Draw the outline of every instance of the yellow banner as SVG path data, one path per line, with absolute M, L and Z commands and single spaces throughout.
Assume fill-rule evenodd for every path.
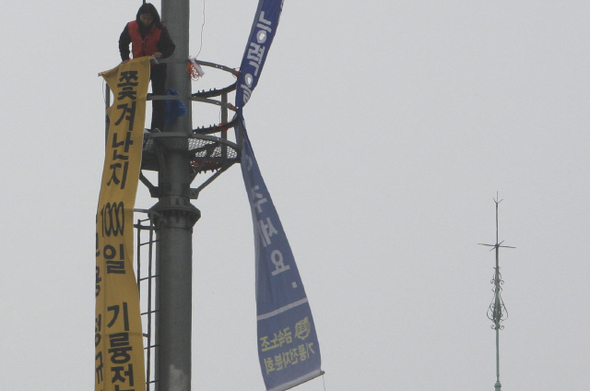
M 95 391 L 145 391 L 143 340 L 138 290 L 133 268 L 133 214 L 141 162 L 146 103 L 150 72 L 149 57 L 141 57 L 102 73 L 114 95 L 114 103 L 107 111 L 110 122 L 97 215 L 96 248 L 96 307 L 95 330 Z

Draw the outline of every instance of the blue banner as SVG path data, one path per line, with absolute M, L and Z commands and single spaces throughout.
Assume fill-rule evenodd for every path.
M 283 0 L 259 0 L 259 2 L 254 21 L 245 51 L 243 56 L 237 81 L 236 100 L 236 107 L 243 107 L 249 100 L 252 92 L 257 84 L 269 49 L 275 35 L 283 5 Z
M 242 173 L 250 202 L 254 227 L 256 267 L 256 287 L 258 350 L 262 374 L 268 391 L 282 391 L 307 381 L 322 374 L 320 350 L 309 303 L 287 238 L 278 215 L 260 172 L 245 128 L 241 111 L 238 110 L 239 119 L 238 130 L 243 138 L 243 146 L 241 160 Z

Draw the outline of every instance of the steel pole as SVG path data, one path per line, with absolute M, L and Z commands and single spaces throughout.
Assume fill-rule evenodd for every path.
M 500 337 L 499 333 L 501 326 L 503 304 L 500 297 L 501 283 L 500 283 L 499 250 L 500 243 L 499 240 L 499 200 L 496 204 L 496 235 L 495 258 L 495 299 L 496 317 L 495 321 L 496 343 L 496 371 L 497 379 L 494 386 L 496 391 L 501 391 L 500 372 L 500 353 L 499 349 L 500 345 Z
M 500 375 L 499 362 L 499 328 L 497 328 L 496 331 L 496 362 L 497 376 L 497 380 L 495 384 L 495 391 L 501 391 Z
M 166 132 L 185 134 L 187 138 L 175 137 L 175 148 L 163 148 L 159 174 L 159 201 L 152 209 L 158 235 L 157 264 L 157 299 L 159 311 L 156 318 L 157 328 L 156 336 L 158 346 L 156 360 L 157 375 L 157 391 L 191 391 L 192 277 L 192 228 L 200 216 L 199 212 L 190 202 L 190 162 L 188 154 L 188 138 L 192 131 L 192 121 L 190 97 L 191 93 L 191 82 L 186 70 L 189 46 L 189 0 L 162 0 L 162 20 L 168 29 L 176 47 L 174 54 L 167 61 L 167 88 L 172 88 L 177 91 L 188 109 L 188 114 L 166 126 Z
M 492 327 L 495 331 L 496 343 L 496 374 L 495 391 L 501 391 L 500 372 L 500 337 L 499 332 L 503 327 L 502 322 L 507 319 L 508 314 L 501 295 L 503 280 L 500 272 L 499 261 L 499 248 L 516 248 L 511 246 L 502 245 L 503 241 L 499 242 L 499 204 L 501 201 L 498 196 L 494 200 L 496 207 L 496 240 L 495 244 L 478 243 L 481 245 L 492 247 L 495 251 L 495 269 L 493 279 L 491 282 L 494 284 L 494 296 L 491 303 L 488 308 L 487 316 L 493 323 Z
M 190 0 L 162 0 L 162 19 L 169 31 L 176 48 L 172 56 L 167 61 L 168 65 L 167 78 L 167 88 L 172 88 L 178 93 L 188 110 L 187 114 L 179 118 L 173 123 L 166 126 L 168 131 L 178 132 L 182 132 L 188 135 L 192 133 L 192 117 L 191 102 L 190 98 L 192 93 L 190 76 L 186 70 L 189 53 Z
M 500 282 L 499 259 L 499 248 L 497 244 L 495 251 L 496 263 L 495 284 L 496 298 L 496 302 L 497 316 L 495 324 L 496 338 L 496 370 L 497 380 L 495 384 L 495 391 L 501 391 L 500 374 L 500 339 L 499 332 L 501 328 L 500 324 L 502 317 L 502 303 L 500 299 L 500 288 L 501 290 Z M 496 210 L 497 239 L 496 242 L 498 245 L 498 211 Z M 498 206 L 496 203 L 496 209 Z

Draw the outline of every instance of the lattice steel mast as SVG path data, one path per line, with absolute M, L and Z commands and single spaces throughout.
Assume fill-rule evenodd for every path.
M 503 200 L 499 200 L 498 195 L 494 200 L 496 208 L 496 239 L 495 244 L 478 243 L 481 245 L 491 247 L 495 252 L 495 262 L 494 275 L 492 280 L 494 296 L 488 308 L 487 315 L 489 319 L 493 322 L 492 329 L 495 330 L 496 338 L 496 376 L 495 391 L 501 391 L 500 372 L 500 354 L 499 331 L 505 327 L 501 323 L 506 320 L 508 316 L 507 310 L 501 295 L 502 287 L 504 283 L 500 272 L 499 261 L 499 249 L 502 248 L 516 248 L 515 247 L 503 245 L 503 241 L 499 242 L 499 203 Z

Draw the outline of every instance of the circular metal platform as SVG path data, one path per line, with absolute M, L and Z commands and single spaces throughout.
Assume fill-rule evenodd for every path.
M 142 165 L 142 169 L 156 171 L 160 169 L 161 156 L 164 151 L 185 151 L 189 156 L 191 169 L 194 174 L 209 171 L 215 171 L 223 167 L 231 165 L 239 161 L 239 147 L 234 143 L 223 138 L 209 135 L 202 135 L 196 134 L 188 135 L 180 133 L 164 132 L 162 133 L 145 133 L 144 139 Z

